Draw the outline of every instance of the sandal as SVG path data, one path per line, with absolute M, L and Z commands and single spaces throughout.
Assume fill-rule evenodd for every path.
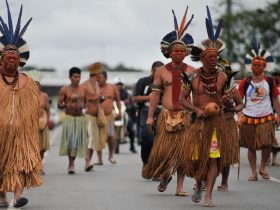
M 172 176 L 170 176 L 167 180 L 165 179 L 161 179 L 160 183 L 158 187 L 158 191 L 160 192 L 164 192 L 166 190 L 169 183 L 172 179 Z
M 202 197 L 202 193 L 203 191 L 201 186 L 201 189 L 199 191 L 195 191 L 191 198 L 194 203 L 199 203 L 201 201 Z
M 88 172 L 92 170 L 94 166 L 95 165 L 91 164 L 87 166 L 85 166 L 85 171 Z
M 102 163 L 104 162 L 97 162 L 93 164 L 95 165 L 99 165 L 99 166 L 104 164 Z
M 13 205 L 13 207 L 18 208 L 25 206 L 28 202 L 28 199 L 24 197 L 20 197 L 20 198 L 16 200 L 16 201 Z
M 224 192 L 229 191 L 228 187 L 223 185 L 220 186 L 219 187 L 218 185 L 217 190 L 220 191 Z
M 190 194 L 184 191 L 177 191 L 175 195 L 176 196 L 189 196 Z
M 204 206 L 207 207 L 216 207 L 216 205 L 214 204 L 212 200 L 205 200 Z
M 262 177 L 264 179 L 270 179 L 270 177 L 268 173 L 267 172 L 263 172 L 259 171 L 259 173 Z
M 256 176 L 252 176 L 248 178 L 248 181 L 258 181 L 258 177 Z
M 112 158 L 110 158 L 108 159 L 111 164 L 116 164 L 116 160 Z
M 0 208 L 8 208 L 9 207 L 9 203 L 7 202 L 0 202 Z

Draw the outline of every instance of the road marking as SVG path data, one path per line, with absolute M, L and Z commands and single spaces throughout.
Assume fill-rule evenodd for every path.
M 270 180 L 275 182 L 280 183 L 280 180 L 276 178 L 272 177 L 270 177 Z

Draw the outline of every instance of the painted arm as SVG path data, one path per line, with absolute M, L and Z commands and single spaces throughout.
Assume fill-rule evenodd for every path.
M 187 98 L 191 97 L 190 96 L 191 90 L 191 88 L 182 88 L 180 93 L 179 100 L 179 101 L 184 108 L 191 111 L 195 112 L 197 117 L 202 117 L 206 116 L 203 110 L 200 109 L 195 106 L 193 106 L 191 102 Z
M 146 123 L 149 128 L 150 132 L 151 131 L 154 123 L 154 114 L 157 108 L 157 106 L 160 100 L 160 96 L 162 89 L 161 71 L 159 70 L 157 70 L 154 76 L 153 87 L 152 86 L 152 91 L 150 95 L 150 104 L 149 108 L 148 117 Z

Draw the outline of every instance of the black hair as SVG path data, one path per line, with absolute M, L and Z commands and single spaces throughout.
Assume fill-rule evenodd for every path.
M 101 71 L 101 73 L 107 80 L 107 72 L 105 71 Z
M 153 63 L 151 68 L 152 70 L 159 67 L 160 67 L 164 65 L 164 63 L 160 61 L 156 61 L 154 62 Z
M 71 76 L 76 73 L 77 74 L 81 75 L 81 69 L 80 69 L 77 67 L 72 67 L 69 71 L 69 77 L 73 77 Z

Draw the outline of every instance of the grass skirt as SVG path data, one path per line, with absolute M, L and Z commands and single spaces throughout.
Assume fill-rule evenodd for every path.
M 86 117 L 87 126 L 88 138 L 88 148 L 91 149 L 98 151 L 100 151 L 105 148 L 106 142 L 106 137 L 105 130 L 102 131 L 98 126 L 97 122 L 97 118 L 98 117 L 87 114 Z
M 231 119 L 226 120 L 226 137 L 228 141 L 227 141 L 231 148 L 232 149 L 228 150 L 228 158 L 229 158 L 227 162 L 228 162 L 231 164 L 235 164 L 239 162 L 240 155 L 239 136 L 238 131 L 238 127 L 237 123 L 234 118 L 229 118 Z
M 218 163 L 219 171 L 221 171 L 224 167 L 229 165 L 232 161 L 230 156 L 231 152 L 231 146 L 228 139 L 226 137 L 226 121 L 220 116 L 215 117 L 199 119 L 196 119 L 194 123 L 190 125 L 188 130 L 181 146 L 179 163 L 181 168 L 183 166 L 183 171 L 186 176 L 193 177 L 200 180 L 205 179 L 208 171 L 209 159 L 211 142 L 214 129 L 216 129 L 217 138 L 218 144 L 218 148 L 220 153 L 220 157 L 218 159 Z M 197 155 L 197 159 L 193 158 Z
M 38 88 L 35 82 L 29 78 L 28 79 L 27 85 L 18 90 L 13 90 L 10 86 L 6 86 L 1 79 L 0 84 L 0 114 L 1 118 L 0 125 L 0 191 L 5 191 L 9 192 L 14 191 L 17 186 L 28 188 L 38 186 L 42 184 L 40 176 L 41 167 L 41 160 L 39 150 L 39 93 Z
M 146 164 L 143 170 L 143 174 L 147 177 L 152 177 L 156 178 L 169 176 L 177 171 L 179 167 L 178 162 L 177 164 L 179 152 L 178 151 L 182 144 L 182 140 L 186 132 L 186 128 L 175 132 L 170 132 L 166 131 L 165 127 L 166 121 L 166 114 L 167 110 L 162 110 L 157 120 L 157 127 L 156 134 L 152 149 L 148 160 L 148 164 Z M 188 127 L 189 121 L 189 116 L 188 112 L 185 116 L 186 127 Z
M 60 150 L 59 154 L 62 156 L 66 156 L 70 155 L 71 157 L 75 157 L 77 156 L 81 158 L 85 157 L 85 155 L 88 144 L 87 138 L 86 121 L 84 116 L 80 116 L 76 117 L 68 115 L 65 115 L 65 117 L 63 123 L 63 127 L 60 146 Z
M 275 126 L 273 121 L 272 121 L 257 125 L 253 124 L 242 124 L 239 130 L 240 134 L 240 146 L 252 149 L 253 150 L 259 150 L 266 146 L 277 146 L 277 142 L 275 136 Z

